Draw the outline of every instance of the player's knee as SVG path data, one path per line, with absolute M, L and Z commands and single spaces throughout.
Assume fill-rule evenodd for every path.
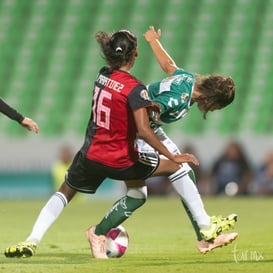
M 171 182 L 172 182 L 176 181 L 180 179 L 186 175 L 192 173 L 193 173 L 193 171 L 189 165 L 190 164 L 184 163 L 183 164 L 178 170 L 174 172 L 170 175 L 168 177 L 170 181 Z
M 130 197 L 143 200 L 145 202 L 147 198 L 147 186 L 142 186 L 144 187 L 134 188 L 129 188 L 127 194 L 127 196 L 131 196 Z
M 190 173 L 188 172 L 192 171 L 192 169 L 188 163 L 183 163 L 181 167 L 181 169 L 187 173 Z
M 171 182 L 172 182 L 178 179 L 187 174 L 188 173 L 184 170 L 182 169 L 184 168 L 179 168 L 178 170 L 174 172 L 170 175 L 168 177 L 170 181 Z

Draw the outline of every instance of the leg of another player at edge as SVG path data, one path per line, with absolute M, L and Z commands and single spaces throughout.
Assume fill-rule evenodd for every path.
M 47 230 L 48 230 L 53 223 L 54 223 L 70 200 L 74 197 L 76 191 L 72 189 L 64 182 L 58 191 L 52 195 L 46 204 L 42 209 L 34 225 L 31 233 L 26 240 L 26 242 L 32 242 L 38 244 L 39 244 Z

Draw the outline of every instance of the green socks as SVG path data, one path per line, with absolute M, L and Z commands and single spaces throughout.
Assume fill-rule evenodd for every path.
M 112 228 L 116 227 L 122 223 L 128 218 L 129 218 L 134 211 L 145 203 L 146 199 L 142 199 L 130 197 L 126 195 L 126 196 L 122 198 L 114 204 L 112 208 L 109 210 L 100 223 L 96 226 L 96 230 L 95 231 L 96 235 L 104 235 Z

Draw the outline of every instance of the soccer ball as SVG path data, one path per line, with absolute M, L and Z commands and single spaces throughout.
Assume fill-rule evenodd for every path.
M 129 241 L 128 233 L 127 232 L 123 226 L 119 225 L 118 227 L 114 228 L 113 228 L 106 234 L 107 242 L 107 249 L 106 253 L 109 258 L 118 258 L 124 255 L 128 247 Z

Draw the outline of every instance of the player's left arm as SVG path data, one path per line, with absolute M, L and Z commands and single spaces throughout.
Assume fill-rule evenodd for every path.
M 161 35 L 161 30 L 159 29 L 155 31 L 153 26 L 150 26 L 148 31 L 144 34 L 145 40 L 149 43 L 154 54 L 163 71 L 169 75 L 172 75 L 178 68 L 175 63 L 175 62 L 167 52 L 162 45 L 159 40 L 159 39 Z

